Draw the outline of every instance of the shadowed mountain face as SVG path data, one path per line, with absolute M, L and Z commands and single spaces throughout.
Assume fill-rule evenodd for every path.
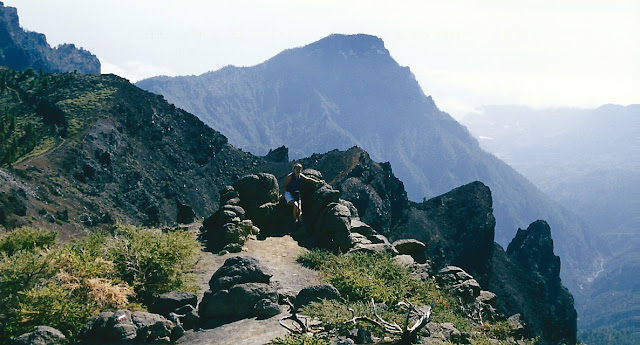
M 538 219 L 546 219 L 550 224 L 558 253 L 563 261 L 563 278 L 573 290 L 599 265 L 600 253 L 585 230 L 586 226 L 580 220 L 553 202 L 524 178 L 500 160 L 484 151 L 466 129 L 447 114 L 438 109 L 431 98 L 425 95 L 408 68 L 400 66 L 393 60 L 381 39 L 366 35 L 333 35 L 304 47 L 285 51 L 262 64 L 246 68 L 227 67 L 218 71 L 190 77 L 159 77 L 140 81 L 137 85 L 152 92 L 164 95 L 168 101 L 198 116 L 206 123 L 226 135 L 232 144 L 256 154 L 265 154 L 270 149 L 283 145 L 289 147 L 293 158 L 334 149 L 345 149 L 354 145 L 364 148 L 375 161 L 390 161 L 396 175 L 403 181 L 410 199 L 421 200 L 441 194 L 461 185 L 479 180 L 492 189 L 496 221 L 496 241 L 505 247 L 517 230 Z
M 89 52 L 72 44 L 64 44 L 54 48 L 49 47 L 44 34 L 26 31 L 20 27 L 17 9 L 12 7 L 5 7 L 0 1 L 0 65 L 7 66 L 21 71 L 32 67 L 35 71 L 52 72 L 68 72 L 76 70 L 82 73 L 100 73 L 101 66 L 97 57 Z

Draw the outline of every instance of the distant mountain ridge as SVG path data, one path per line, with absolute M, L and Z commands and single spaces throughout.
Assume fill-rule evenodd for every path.
M 164 96 L 168 101 L 198 116 L 206 123 L 226 135 L 232 144 L 256 154 L 265 154 L 268 149 L 286 145 L 294 158 L 331 149 L 344 149 L 356 145 L 363 147 L 376 161 L 390 161 L 396 175 L 403 181 L 410 199 L 419 200 L 432 197 L 473 181 L 480 180 L 492 189 L 496 220 L 496 241 L 505 247 L 517 230 L 538 219 L 546 219 L 550 224 L 558 253 L 563 261 L 565 283 L 573 290 L 598 266 L 601 255 L 597 246 L 585 231 L 586 225 L 547 197 L 508 165 L 484 151 L 466 129 L 447 114 L 438 109 L 431 97 L 426 97 L 409 68 L 399 66 L 391 57 L 381 38 L 365 35 L 333 35 L 301 48 L 289 49 L 257 66 L 240 68 L 229 66 L 218 71 L 190 77 L 155 77 L 136 83 L 142 88 Z
M 86 50 L 77 47 L 73 44 L 63 44 L 54 48 L 50 47 L 44 34 L 24 30 L 20 27 L 17 9 L 13 7 L 6 7 L 0 1 L 0 66 L 7 66 L 17 70 L 22 71 L 28 68 L 32 68 L 36 71 L 49 72 L 76 72 L 96 74 L 101 72 L 101 64 L 97 57 Z

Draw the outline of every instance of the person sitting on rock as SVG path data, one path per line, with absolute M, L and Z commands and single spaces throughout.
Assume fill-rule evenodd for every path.
M 301 224 L 302 220 L 302 206 L 300 192 L 303 181 L 306 181 L 314 183 L 321 183 L 321 181 L 313 177 L 302 174 L 302 166 L 300 163 L 296 163 L 293 167 L 293 171 L 287 176 L 283 186 L 283 193 L 282 195 L 288 204 L 292 205 L 293 209 L 293 216 L 296 224 Z

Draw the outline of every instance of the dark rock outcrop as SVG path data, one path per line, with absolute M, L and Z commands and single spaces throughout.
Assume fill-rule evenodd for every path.
M 506 253 L 510 259 L 519 264 L 523 271 L 528 273 L 530 284 L 527 289 L 541 305 L 534 305 L 536 317 L 524 322 L 534 322 L 544 333 L 543 339 L 553 344 L 560 343 L 576 344 L 577 315 L 573 305 L 573 298 L 567 289 L 562 286 L 560 276 L 560 258 L 554 254 L 553 243 L 550 226 L 544 221 L 540 220 L 531 224 L 526 230 L 518 229 L 516 236 L 509 245 Z
M 197 296 L 192 293 L 181 291 L 174 291 L 166 293 L 160 295 L 155 298 L 149 308 L 151 312 L 166 316 L 170 313 L 175 311 L 180 308 L 186 305 L 190 305 L 193 307 L 197 307 Z
M 329 284 L 320 285 L 307 287 L 301 290 L 298 294 L 295 300 L 295 307 L 297 310 L 303 307 L 308 305 L 313 302 L 318 302 L 322 300 L 332 300 L 341 301 L 341 296 L 339 292 L 336 288 Z
M 160 315 L 146 312 L 133 312 L 126 310 L 119 310 L 115 312 L 104 312 L 92 318 L 85 324 L 80 332 L 79 336 L 85 343 L 89 344 L 114 341 L 119 342 L 135 341 L 140 342 L 170 342 L 173 336 L 176 325 L 172 322 Z
M 71 72 L 75 70 L 82 73 L 100 73 L 100 62 L 96 56 L 87 51 L 72 44 L 64 44 L 54 48 L 50 47 L 44 34 L 26 31 L 20 27 L 17 9 L 12 7 L 5 7 L 0 1 L 0 65 L 8 66 L 16 70 L 22 71 L 28 68 L 32 68 L 36 71 L 51 72 Z
M 66 338 L 63 333 L 56 329 L 51 327 L 45 326 L 38 326 L 35 330 L 30 333 L 26 333 L 22 335 L 11 340 L 11 345 L 66 345 L 68 342 Z
M 278 297 L 275 287 L 269 284 L 272 273 L 256 259 L 251 257 L 244 257 L 236 256 L 226 260 L 223 266 L 214 273 L 210 281 L 210 290 L 206 291 L 199 307 L 199 315 L 204 319 L 219 318 L 242 318 L 254 316 L 274 316 L 274 304 L 277 305 Z
M 453 266 L 447 266 L 438 272 L 436 276 L 436 280 L 439 284 L 452 292 L 456 296 L 466 303 L 470 303 L 480 296 L 480 286 L 475 279 L 461 268 Z

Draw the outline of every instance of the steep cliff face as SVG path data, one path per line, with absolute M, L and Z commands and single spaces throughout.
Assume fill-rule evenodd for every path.
M 494 259 L 494 268 L 487 276 L 487 281 L 489 288 L 505 292 L 509 297 L 499 303 L 506 310 L 517 309 L 530 320 L 533 329 L 542 330 L 545 334 L 544 338 L 550 343 L 576 343 L 577 318 L 573 298 L 567 289 L 562 286 L 560 275 L 560 258 L 554 254 L 553 243 L 550 226 L 544 221 L 540 220 L 532 223 L 526 230 L 519 229 L 516 236 L 509 245 L 506 254 L 506 258 L 500 265 L 497 255 Z M 525 300 L 519 300 L 517 295 L 507 293 L 514 288 L 529 297 Z M 512 272 L 514 279 L 505 284 L 504 271 Z M 550 305 L 546 301 L 553 301 Z
M 72 44 L 64 44 L 54 48 L 50 47 L 44 34 L 27 31 L 20 27 L 17 9 L 12 7 L 6 7 L 0 1 L 0 64 L 21 71 L 32 67 L 35 71 L 52 72 L 67 72 L 75 70 L 82 73 L 100 73 L 101 66 L 97 57 L 89 52 Z

